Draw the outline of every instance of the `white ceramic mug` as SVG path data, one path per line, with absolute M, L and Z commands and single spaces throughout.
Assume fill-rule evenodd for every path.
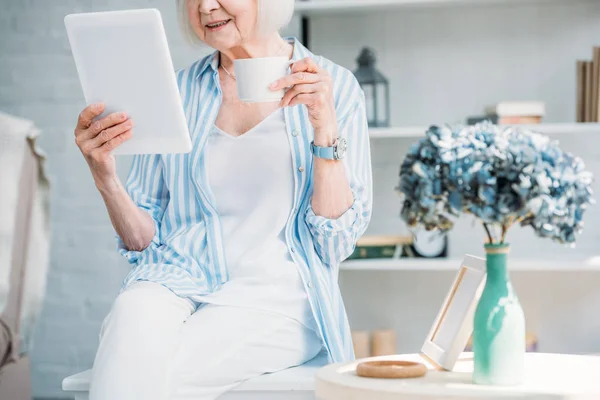
M 289 74 L 289 66 L 293 63 L 286 57 L 264 57 L 262 58 L 234 59 L 234 67 L 238 96 L 240 100 L 251 103 L 256 102 L 267 102 L 278 101 L 282 99 L 285 93 L 285 89 L 281 89 L 274 91 L 269 88 L 269 85 L 279 79 Z

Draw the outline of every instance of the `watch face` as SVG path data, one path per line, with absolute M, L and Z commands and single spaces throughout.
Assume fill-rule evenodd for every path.
M 336 159 L 341 159 L 345 157 L 347 149 L 347 144 L 345 139 L 343 138 L 339 138 L 337 144 L 335 148 L 335 155 Z

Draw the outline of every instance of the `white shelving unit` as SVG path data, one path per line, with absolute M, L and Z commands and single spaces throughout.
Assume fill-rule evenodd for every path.
M 359 48 L 371 44 L 379 56 L 381 68 L 392 84 L 391 111 L 395 115 L 394 127 L 369 129 L 373 147 L 374 174 L 376 195 L 383 196 L 396 184 L 400 151 L 406 151 L 408 142 L 423 138 L 429 126 L 423 123 L 463 122 L 468 115 L 481 115 L 481 107 L 505 100 L 538 100 L 547 102 L 547 123 L 522 126 L 556 139 L 587 161 L 593 172 L 598 171 L 596 144 L 600 139 L 600 123 L 574 123 L 575 93 L 575 60 L 591 57 L 591 47 L 600 43 L 597 19 L 600 12 L 599 0 L 296 0 L 296 12 L 300 19 L 299 28 L 310 49 L 349 67 L 354 66 Z M 600 300 L 600 254 L 593 243 L 596 221 L 586 216 L 586 241 L 573 253 L 544 252 L 545 246 L 518 240 L 511 244 L 519 247 L 521 256 L 509 256 L 508 267 L 514 277 L 514 286 L 525 309 L 530 330 L 540 338 L 540 351 L 561 352 L 586 352 L 600 348 L 600 325 L 595 323 Z M 398 352 L 409 352 L 419 348 L 453 276 L 458 270 L 469 243 L 455 244 L 464 239 L 467 226 L 462 225 L 452 232 L 457 238 L 451 246 L 449 259 L 373 259 L 347 260 L 340 265 L 340 284 L 353 330 L 392 329 L 398 332 Z M 379 209 L 373 234 L 391 231 L 389 224 L 398 224 L 398 201 L 378 197 L 377 207 L 393 207 L 393 211 Z M 482 257 L 481 249 L 471 251 Z
M 350 260 L 346 261 L 341 264 L 341 269 L 351 271 L 430 271 L 434 272 L 447 271 L 457 271 L 461 263 L 461 259 L 424 259 L 403 258 L 399 259 L 378 259 Z M 544 260 L 529 260 L 509 259 L 509 269 L 513 271 L 531 272 L 544 271 L 563 272 L 600 271 L 600 257 L 595 257 L 584 260 L 576 261 Z
M 534 131 L 551 136 L 585 134 L 596 134 L 600 135 L 600 123 L 547 123 L 549 124 L 525 125 L 517 125 L 522 127 L 529 128 Z M 397 138 L 420 138 L 424 136 L 428 128 L 427 126 L 410 126 L 405 127 L 375 128 L 370 128 L 370 135 L 371 139 Z
M 486 6 L 496 4 L 518 4 L 529 3 L 574 2 L 574 0 L 297 0 L 296 7 L 296 12 L 306 14 L 341 13 L 361 12 L 367 10 L 383 10 L 395 8 L 410 7 L 436 7 L 459 6 Z

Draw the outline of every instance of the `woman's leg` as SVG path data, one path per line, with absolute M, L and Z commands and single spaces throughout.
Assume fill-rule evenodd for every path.
M 254 309 L 206 304 L 200 307 L 186 322 L 180 333 L 180 339 L 169 375 L 169 400 L 206 400 L 213 399 L 245 380 L 265 373 L 274 372 L 302 364 L 317 355 L 321 349 L 321 341 L 317 334 L 290 318 L 270 313 L 261 312 Z
M 184 322 L 193 312 L 195 308 L 191 301 L 181 298 L 160 284 L 143 281 L 134 284 L 117 297 L 108 316 L 103 323 L 100 342 L 93 366 L 89 400 L 131 400 L 135 399 L 154 400 L 166 400 L 166 371 L 172 358 L 178 335 Z

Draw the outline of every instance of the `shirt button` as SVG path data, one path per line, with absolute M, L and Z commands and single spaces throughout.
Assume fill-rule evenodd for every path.
M 312 288 L 312 285 L 310 281 L 307 282 L 307 287 L 310 288 Z
M 290 249 L 291 253 L 295 253 L 295 249 L 293 248 Z
M 304 167 L 299 167 L 298 170 L 300 172 L 304 172 Z
M 295 130 L 292 132 L 292 136 L 297 137 L 299 135 L 299 131 Z

